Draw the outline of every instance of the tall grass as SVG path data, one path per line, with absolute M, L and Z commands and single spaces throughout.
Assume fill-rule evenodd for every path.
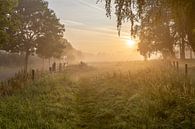
M 183 75 L 179 75 L 173 71 L 169 71 L 163 68 L 159 69 L 152 68 L 146 69 L 133 74 L 130 73 L 125 75 L 118 74 L 108 75 L 100 78 L 96 80 L 83 80 L 80 85 L 80 91 L 78 94 L 78 106 L 79 122 L 79 127 L 89 129 L 191 129 L 195 128 L 195 94 L 194 85 L 190 84 L 189 80 L 186 80 Z
M 79 76 L 80 79 L 72 80 L 72 77 L 77 75 L 77 74 L 73 74 L 77 68 L 74 68 L 73 71 L 69 70 L 64 74 L 54 74 L 40 80 L 20 91 L 15 92 L 12 96 L 0 97 L 0 128 L 5 129 L 16 129 L 20 128 L 31 129 L 31 128 L 38 129 L 116 129 L 191 129 L 195 128 L 195 86 L 191 81 L 190 77 L 186 78 L 183 74 L 179 74 L 174 70 L 159 64 L 153 64 L 146 67 L 135 71 L 104 72 L 95 76 L 91 73 L 97 73 L 93 68 L 91 72 L 87 67 L 87 73 L 85 68 L 81 68 L 78 74 L 85 75 L 86 76 Z M 99 68 L 98 73 L 100 73 Z

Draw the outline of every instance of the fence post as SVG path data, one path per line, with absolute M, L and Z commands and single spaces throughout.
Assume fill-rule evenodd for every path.
M 179 62 L 177 61 L 176 63 L 177 71 L 179 71 Z
M 54 73 L 56 70 L 56 63 L 54 62 L 52 66 L 52 69 Z
M 59 63 L 59 72 L 63 71 L 62 70 L 62 63 Z
M 175 68 L 176 67 L 175 62 L 174 60 L 173 62 L 173 67 Z
M 31 78 L 34 82 L 35 79 L 35 71 L 36 70 L 32 69 L 32 73 Z
M 50 66 L 49 68 L 49 72 L 51 73 L 52 72 L 52 68 Z
M 185 75 L 187 78 L 188 72 L 188 64 L 185 64 Z

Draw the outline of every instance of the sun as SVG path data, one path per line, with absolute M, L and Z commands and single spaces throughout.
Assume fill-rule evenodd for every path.
M 136 41 L 132 39 L 128 39 L 127 44 L 129 47 L 134 47 L 136 45 Z

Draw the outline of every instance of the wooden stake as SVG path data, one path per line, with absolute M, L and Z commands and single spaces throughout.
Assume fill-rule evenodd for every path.
M 179 62 L 177 60 L 176 64 L 178 72 L 179 70 Z
M 49 67 L 49 72 L 52 72 L 52 67 Z
M 32 73 L 31 79 L 34 81 L 35 79 L 35 70 L 33 68 Z
M 188 64 L 185 64 L 185 76 L 189 75 L 188 74 Z

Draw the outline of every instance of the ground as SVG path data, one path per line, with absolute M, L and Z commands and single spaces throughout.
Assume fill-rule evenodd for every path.
M 179 72 L 169 64 L 165 62 L 153 61 L 155 62 L 124 62 L 91 64 L 87 66 L 71 66 L 61 73 L 50 74 L 34 82 L 29 84 L 23 89 L 16 91 L 10 96 L 0 96 L 0 128 L 5 129 L 160 129 L 191 129 L 195 128 L 195 95 L 194 66 L 190 63 L 189 75 L 185 77 L 183 65 L 186 63 L 182 63 Z

